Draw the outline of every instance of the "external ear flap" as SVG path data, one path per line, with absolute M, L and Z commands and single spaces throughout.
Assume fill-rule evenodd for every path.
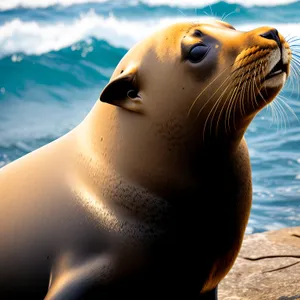
M 142 106 L 142 100 L 139 94 L 136 79 L 136 68 L 132 68 L 125 72 L 121 73 L 121 74 L 107 84 L 103 90 L 100 96 L 100 101 L 104 102 L 121 107 L 128 110 L 136 112 L 141 112 Z

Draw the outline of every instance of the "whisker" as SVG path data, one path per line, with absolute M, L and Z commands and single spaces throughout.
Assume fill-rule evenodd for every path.
M 293 110 L 291 108 L 285 101 L 285 97 L 282 95 L 277 95 L 279 96 L 275 99 L 278 103 L 281 108 L 281 109 L 283 113 L 285 124 L 285 130 L 286 132 L 287 124 L 289 128 L 291 124 L 290 119 L 288 115 L 287 110 L 284 108 L 288 108 L 288 111 L 292 112 L 292 114 L 294 114 Z M 296 119 L 298 119 L 297 116 Z
M 237 87 L 235 87 L 231 95 L 231 97 L 227 106 L 225 114 L 225 131 L 227 134 L 227 126 L 229 132 L 231 131 L 230 118 L 232 109 L 234 111 L 233 116 L 235 113 L 236 105 L 238 101 L 239 100 L 233 101 L 233 99 L 237 99 L 237 95 L 240 90 L 241 83 L 244 77 L 246 72 L 243 67 L 242 67 L 238 69 L 233 72 L 238 72 L 238 74 L 236 78 L 243 72 L 242 76 L 240 76 L 240 81 Z M 235 119 L 233 117 L 233 123 L 234 129 L 236 127 L 235 123 Z M 242 58 L 233 63 L 235 64 L 239 63 L 243 58 Z M 219 118 L 218 119 L 218 123 L 220 118 L 220 117 L 224 107 L 224 105 L 221 110 Z M 254 85 L 253 88 L 253 94 L 255 95 L 254 89 Z M 248 69 L 248 72 L 250 72 L 250 69 Z M 256 98 L 252 97 L 254 98 L 256 103 Z
M 191 105 L 190 109 L 188 111 L 187 116 L 189 117 L 191 113 L 193 108 L 197 102 L 198 100 L 201 96 L 216 80 L 225 72 L 230 68 L 234 66 L 234 64 L 238 64 L 239 62 L 243 60 L 243 58 L 240 58 L 240 59 L 231 64 L 230 66 L 226 68 L 222 71 L 206 86 L 199 94 L 195 99 Z M 232 72 L 232 76 L 234 74 L 236 74 L 236 72 L 240 72 L 240 69 L 237 69 Z M 202 107 L 202 109 L 207 105 L 209 101 L 207 101 Z M 201 111 L 199 111 L 197 117 L 198 117 Z
M 212 17 L 205 11 L 202 12 L 209 17 Z
M 252 94 L 253 96 L 252 95 L 253 103 L 254 101 L 257 109 L 259 106 L 259 104 L 257 100 L 257 95 L 255 91 L 255 83 L 256 73 L 256 69 L 254 72 L 254 79 L 252 80 L 251 87 Z M 261 78 L 259 73 L 259 81 L 261 81 Z
M 254 77 L 252 81 L 252 85 L 253 99 L 256 105 L 256 107 L 259 107 L 259 105 L 256 98 L 257 98 L 256 96 L 255 89 L 255 85 L 257 88 L 256 83 L 256 76 L 258 75 L 259 77 L 259 82 L 261 82 L 261 76 L 260 76 L 263 70 L 262 63 L 260 63 L 260 68 L 258 74 L 255 74 L 257 73 L 257 69 L 255 67 L 254 72 Z
M 300 38 L 296 36 L 295 36 L 293 37 L 292 37 L 288 39 L 286 39 L 287 43 L 291 45 L 291 43 L 295 42 L 300 41 Z
M 220 105 L 222 97 L 225 93 L 230 85 L 229 83 L 215 102 L 207 117 L 206 118 L 203 129 L 203 139 L 205 139 L 205 136 L 207 123 L 209 120 L 210 119 L 210 135 L 211 133 L 212 123 L 214 119 L 215 115 L 219 105 Z M 226 81 L 230 80 L 232 76 L 239 76 L 235 74 L 237 73 L 236 72 L 232 72 L 223 82 L 221 86 L 215 92 L 211 97 L 210 99 L 214 96 L 219 89 L 223 86 Z M 217 125 L 217 130 L 220 116 L 221 115 L 220 113 L 218 118 Z M 221 110 L 222 111 L 224 106 L 226 103 L 226 101 L 225 101 Z M 211 120 L 210 118 L 211 112 L 212 113 L 213 113 Z M 240 70 L 239 69 L 238 74 L 242 71 Z M 204 108 L 202 106 L 202 108 L 201 110 Z M 209 101 L 205 102 L 208 103 L 208 102 Z M 198 114 L 199 115 L 201 111 Z M 230 93 L 229 94 L 230 96 Z M 228 99 L 228 96 L 227 97 Z
M 213 16 L 214 18 L 214 13 L 213 13 L 211 5 L 209 5 L 212 17 Z
M 257 89 L 258 93 L 264 102 L 266 105 L 267 103 L 267 102 L 261 93 L 261 92 L 256 83 L 256 81 L 254 81 L 256 89 Z
M 260 89 L 259 89 L 257 85 L 256 80 L 253 80 L 253 92 L 255 96 L 255 88 L 257 92 L 257 94 L 262 98 L 262 102 L 263 100 L 265 104 L 267 104 L 268 104 L 266 100 L 262 94 Z M 262 82 L 262 76 L 264 72 L 264 68 L 265 69 L 262 63 L 261 62 L 260 67 L 258 73 L 259 78 L 259 82 Z M 272 124 L 275 116 L 276 119 L 277 118 L 277 114 L 274 110 L 271 104 L 270 106 L 266 105 L 267 108 L 268 110 L 269 106 L 271 108 Z M 256 97 L 254 97 L 256 104 L 258 105 Z M 256 69 L 254 72 L 254 76 L 256 77 Z M 265 90 L 266 92 L 266 88 L 264 85 L 263 87 Z
M 282 110 L 282 114 L 284 122 L 285 128 L 285 133 L 288 125 L 289 128 L 290 126 L 290 120 L 288 116 L 287 112 L 285 108 L 287 104 L 286 105 L 284 96 L 279 94 L 276 98 L 275 101 L 277 101 L 278 107 L 279 105 L 281 112 Z
M 235 87 L 233 93 L 231 95 L 230 99 L 229 99 L 225 114 L 225 132 L 226 134 L 230 132 L 231 131 L 230 118 L 230 114 L 231 108 L 234 102 L 234 100 L 232 99 L 236 98 L 237 94 L 239 90 L 237 87 Z M 223 106 L 222 109 L 223 111 Z
M 295 36 L 295 35 L 288 34 L 285 38 L 286 41 L 288 42 L 296 40 L 299 40 L 300 38 L 299 36 Z
M 284 38 L 287 42 L 288 40 L 291 36 L 291 33 L 290 33 L 285 36 L 284 37 Z
M 299 64 L 300 62 L 300 55 L 298 55 L 294 53 L 292 56 L 292 62 L 297 63 Z
M 225 17 L 220 20 L 224 21 L 226 21 L 224 20 L 232 14 L 237 13 L 237 12 L 236 8 L 235 10 L 231 12 L 226 15 L 225 16 Z
M 223 91 L 216 101 L 210 113 L 209 112 L 209 116 L 213 110 L 214 112 L 210 120 L 210 136 L 212 132 L 212 127 L 214 118 L 218 108 L 221 102 L 222 98 L 222 97 L 225 93 L 230 85 L 230 82 L 225 89 Z M 205 132 L 206 125 L 206 121 L 207 123 L 208 119 L 207 117 L 205 124 L 204 125 L 204 129 L 203 129 Z
M 250 93 L 251 89 L 250 91 L 252 81 L 250 80 L 249 84 L 247 86 L 247 92 L 246 90 L 248 98 L 251 99 L 251 103 L 253 110 L 255 110 L 254 101 L 254 100 Z M 249 68 L 248 73 L 249 79 L 251 75 L 250 70 Z
M 292 64 L 296 65 L 294 66 L 297 67 L 296 69 L 296 73 L 299 77 L 300 71 L 298 68 L 300 68 L 300 61 L 298 61 L 295 59 L 293 59 Z
M 223 96 L 226 92 L 227 90 L 230 86 L 230 80 L 229 78 L 229 83 L 225 89 L 223 91 L 216 101 L 215 105 L 214 106 L 216 105 L 215 110 L 214 107 L 211 109 L 214 109 L 214 112 L 211 119 L 210 126 L 210 135 L 211 133 L 212 124 L 214 119 L 214 118 L 219 106 L 220 106 L 221 101 Z M 218 129 L 217 131 L 218 123 L 217 121 L 216 131 L 215 129 L 216 134 L 217 136 Z M 234 74 L 229 75 L 231 76 Z
M 278 109 L 277 103 L 275 100 L 270 103 L 272 107 L 274 110 L 276 117 L 276 131 L 278 134 L 279 129 L 280 119 L 280 113 Z
M 294 51 L 291 56 L 291 62 L 294 63 L 298 62 L 299 64 L 300 58 L 300 52 L 299 54 Z
M 198 118 L 199 116 L 206 105 L 212 98 L 213 100 L 213 97 L 224 84 L 229 78 L 230 78 L 231 74 L 227 76 L 227 77 L 219 87 L 214 93 L 207 101 L 202 107 L 198 113 L 197 116 Z M 210 111 L 206 118 L 203 129 L 203 142 L 205 139 L 205 131 L 206 125 L 211 113 L 213 110 L 216 104 L 215 102 L 213 107 Z
M 297 76 L 297 72 L 293 65 L 294 64 L 290 64 L 291 70 L 291 74 L 289 82 L 290 81 L 292 85 L 292 90 L 290 94 L 290 96 L 294 94 L 295 88 L 295 82 L 298 83 L 297 88 L 297 101 L 299 98 L 300 90 L 300 86 L 299 81 L 296 81 L 297 77 L 300 77 L 298 76 Z
M 242 117 L 246 115 L 245 104 L 245 99 L 248 99 L 244 96 L 246 96 L 246 89 L 249 79 L 247 81 L 246 79 L 244 83 L 241 91 L 241 95 L 243 95 L 243 97 L 241 97 L 241 113 Z
M 218 130 L 219 122 L 224 108 L 227 104 L 227 109 L 226 109 L 224 121 L 225 125 L 225 134 L 227 134 L 227 118 L 228 108 L 230 107 L 232 99 L 233 99 L 235 95 L 238 90 L 237 86 L 236 88 L 235 86 L 234 89 L 229 93 L 224 101 L 223 105 L 219 113 L 219 115 L 217 121 L 217 132 L 218 134 Z M 239 75 L 243 70 L 241 68 L 237 73 L 236 75 L 234 71 L 232 74 L 233 75 L 235 75 L 235 80 L 237 79 Z M 230 96 L 230 100 L 229 101 L 227 100 Z M 230 127 L 229 125 L 229 129 L 230 131 Z M 229 119 L 228 122 L 229 124 Z M 229 118 L 230 120 L 230 117 Z
M 201 112 L 206 105 L 207 103 L 208 105 L 209 101 L 213 99 L 213 97 L 219 90 L 229 78 L 230 76 L 229 74 L 227 77 L 219 87 L 210 97 L 207 101 L 203 107 L 202 105 L 202 107 L 199 112 L 198 111 L 197 118 L 198 118 Z
M 293 55 L 292 59 L 292 63 L 296 64 L 298 67 L 300 63 L 300 56 L 298 57 L 297 55 Z
M 299 59 L 300 53 L 300 46 L 296 46 L 292 45 L 290 47 L 291 52 L 290 53 L 291 58 L 293 59 L 293 58 L 298 56 Z
M 262 82 L 263 81 L 262 76 L 264 73 L 265 75 L 265 70 L 266 68 L 262 65 L 260 70 L 260 74 L 261 76 L 259 78 L 259 82 Z M 267 94 L 267 89 L 265 85 L 263 85 L 263 88 L 266 94 Z M 267 103 L 267 101 L 263 98 L 265 97 L 262 97 L 265 103 Z M 260 95 L 262 96 L 261 92 Z
M 251 98 L 251 103 L 253 107 L 253 108 L 255 111 L 254 100 L 257 106 L 255 107 L 258 107 L 258 104 L 256 98 L 254 87 L 254 82 L 256 82 L 257 76 L 258 75 L 259 76 L 261 72 L 262 68 L 262 64 L 260 61 L 259 66 L 259 71 L 257 75 L 257 68 L 256 67 L 258 63 L 255 64 L 255 67 L 253 76 L 252 81 L 250 76 L 249 85 L 248 85 L 250 88 L 251 84 L 253 88 L 252 89 L 253 93 L 252 98 L 249 92 L 249 102 Z M 250 75 L 251 77 L 251 74 Z M 260 81 L 260 78 L 259 79 Z
M 226 68 L 221 72 L 206 86 L 199 94 L 193 102 L 188 112 L 188 116 L 190 115 L 193 108 L 198 100 L 201 96 L 211 85 L 212 84 L 229 68 Z
M 183 11 L 178 8 L 177 9 L 182 15 L 186 17 L 187 16 L 184 12 L 183 14 Z
M 218 135 L 219 129 L 219 125 L 223 110 L 227 103 L 227 107 L 228 105 L 228 99 L 230 96 L 230 100 L 232 96 L 236 89 L 236 88 L 232 90 L 228 93 L 228 94 L 226 98 L 223 103 L 221 110 L 219 112 L 217 120 L 216 129 L 216 135 Z M 227 134 L 226 123 L 226 115 L 225 118 L 225 134 Z
M 295 41 L 294 41 L 289 44 L 289 45 L 292 52 L 293 53 L 298 52 L 300 49 L 300 44 L 299 46 L 298 41 L 297 41 L 297 44 L 292 44 L 295 42 L 296 42 L 296 41 Z
M 291 113 L 296 119 L 299 123 L 299 119 L 298 117 L 294 111 L 291 107 L 286 101 L 287 101 L 287 97 L 286 99 L 283 95 L 279 95 L 277 96 L 278 98 Z
M 298 62 L 300 58 L 300 54 L 293 52 L 292 55 L 293 59 L 298 60 Z
M 294 72 L 295 72 L 293 68 L 292 64 L 290 64 L 290 76 L 288 78 L 286 85 L 288 87 L 290 87 L 291 84 L 292 88 L 291 94 L 293 94 L 294 90 L 294 74 L 295 76 Z
M 236 129 L 235 117 L 236 115 L 236 108 L 238 101 L 239 103 L 238 99 L 240 98 L 235 97 L 236 101 L 233 101 L 233 99 L 231 104 L 230 102 L 229 112 L 228 110 L 229 115 L 227 116 L 229 116 L 228 120 L 229 130 L 230 132 L 230 124 L 229 120 L 230 121 L 231 112 L 233 109 L 233 126 L 235 131 Z M 246 73 L 245 70 L 241 70 L 243 71 L 243 75 L 240 77 L 240 81 L 238 87 L 237 92 L 240 91 L 240 86 L 244 77 L 245 73 Z M 239 95 L 241 98 L 241 93 Z
M 300 61 L 299 61 L 293 57 L 292 62 L 290 65 L 291 66 L 291 70 L 293 70 L 295 75 L 295 79 L 297 84 L 297 100 L 299 99 L 298 96 L 299 98 L 300 90 L 300 83 L 298 79 L 299 79 L 300 75 Z M 294 65 L 295 63 L 295 67 Z
M 274 123 L 277 124 L 277 113 L 273 106 L 274 106 L 273 102 L 272 102 L 265 108 L 269 109 L 270 107 L 271 113 L 271 122 L 269 126 L 270 129 Z
M 279 94 L 274 100 L 274 105 L 275 103 L 278 108 L 279 116 L 281 117 L 280 120 L 280 125 L 283 124 L 284 126 L 284 132 L 286 132 L 287 126 L 288 116 L 286 112 L 283 108 L 280 102 Z M 280 128 L 281 131 L 283 129 L 281 125 Z
M 278 114 L 276 105 L 274 101 L 273 101 L 266 106 L 268 110 L 270 107 L 271 111 L 271 122 L 269 126 L 270 129 L 274 123 L 275 124 L 276 124 L 277 128 L 278 126 L 279 121 L 278 123 L 278 121 L 279 117 L 278 119 Z
M 294 36 L 290 37 L 292 38 L 286 39 L 286 40 L 288 44 L 290 44 L 294 42 L 300 41 L 300 37 Z

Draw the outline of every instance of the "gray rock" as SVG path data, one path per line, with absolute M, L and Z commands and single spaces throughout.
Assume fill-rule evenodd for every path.
M 242 248 L 234 265 L 231 270 L 219 286 L 219 290 L 218 294 L 220 300 L 293 300 L 300 299 L 300 227 L 292 227 L 279 230 L 249 235 L 245 235 Z M 270 258 L 263 258 L 255 260 L 249 260 L 267 256 Z

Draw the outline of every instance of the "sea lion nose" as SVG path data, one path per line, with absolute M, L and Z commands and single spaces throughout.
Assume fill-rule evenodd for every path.
M 272 29 L 262 34 L 260 34 L 261 37 L 272 40 L 276 41 L 277 44 L 280 49 L 281 49 L 281 43 L 278 32 L 275 28 L 273 29 Z

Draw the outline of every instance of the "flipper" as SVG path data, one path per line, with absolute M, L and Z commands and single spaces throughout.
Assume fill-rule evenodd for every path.
M 211 291 L 204 294 L 202 294 L 200 295 L 199 300 L 218 300 L 217 291 L 217 287 Z
M 85 295 L 89 293 L 92 289 L 96 288 L 98 289 L 107 284 L 111 277 L 113 273 L 111 260 L 107 257 L 101 256 L 87 261 L 67 269 L 63 269 L 59 265 L 58 271 L 54 270 L 54 275 L 52 276 L 48 292 L 44 300 L 72 300 L 85 299 Z

